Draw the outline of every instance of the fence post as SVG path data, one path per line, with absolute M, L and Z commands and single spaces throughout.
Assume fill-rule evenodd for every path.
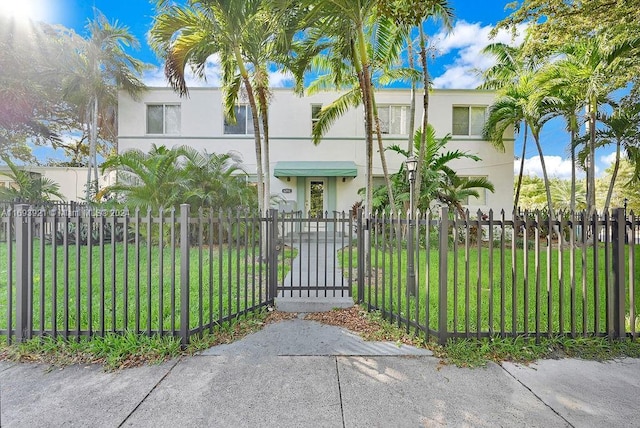
M 357 237 L 357 287 L 358 303 L 362 303 L 364 299 L 365 265 L 365 256 L 367 251 L 366 247 L 364 230 L 365 226 L 363 219 L 363 212 L 362 208 L 358 208 L 356 221 Z
M 180 261 L 181 265 L 180 272 L 180 330 L 181 344 L 184 348 L 189 343 L 190 303 L 189 297 L 190 293 L 189 281 L 190 283 L 190 254 L 189 231 L 189 218 L 190 204 L 180 204 Z
M 441 211 L 441 215 L 439 233 L 439 292 L 438 316 L 439 342 L 441 345 L 445 345 L 448 337 L 447 324 L 447 313 L 448 307 L 447 303 L 448 295 L 448 250 L 449 246 L 448 239 L 449 235 L 448 231 L 449 227 L 449 215 L 447 207 L 443 207 Z
M 613 261 L 612 265 L 614 277 L 612 294 L 613 314 L 613 318 L 609 323 L 610 329 L 609 334 L 610 338 L 622 338 L 626 337 L 625 324 L 625 304 L 626 300 L 625 295 L 626 286 L 625 281 L 626 274 L 625 263 L 625 250 L 626 220 L 624 209 L 616 207 L 613 211 L 612 250 Z
M 29 287 L 29 277 L 28 248 L 29 244 L 28 227 L 27 221 L 30 220 L 28 216 L 29 205 L 20 204 L 15 206 L 14 219 L 15 223 L 16 245 L 16 325 L 15 334 L 17 342 L 23 342 L 31 338 L 32 334 L 30 326 L 29 299 L 30 292 Z M 9 331 L 12 326 L 8 326 Z M 11 269 L 10 265 L 7 269 Z
M 267 258 L 268 266 L 268 295 L 267 301 L 274 301 L 276 296 L 278 265 L 278 233 L 277 231 L 278 209 L 269 209 L 267 218 L 268 232 Z

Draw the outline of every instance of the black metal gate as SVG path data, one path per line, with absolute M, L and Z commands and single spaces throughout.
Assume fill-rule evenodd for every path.
M 354 261 L 357 229 L 356 220 L 352 215 L 343 212 L 330 214 L 326 212 L 321 215 L 304 217 L 302 212 L 280 212 L 271 209 L 269 217 L 270 229 L 269 238 L 271 250 L 270 266 L 273 297 L 304 298 L 323 298 L 352 297 L 352 285 L 355 277 L 354 270 L 356 265 Z

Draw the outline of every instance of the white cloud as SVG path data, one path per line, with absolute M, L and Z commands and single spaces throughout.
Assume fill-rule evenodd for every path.
M 185 79 L 188 87 L 220 87 L 222 79 L 221 72 L 221 68 L 218 55 L 211 55 L 206 61 L 204 73 L 206 79 L 202 79 L 198 77 L 188 67 L 185 73 Z M 152 87 L 169 87 L 168 83 L 164 74 L 164 65 L 150 70 L 144 73 L 143 79 L 146 85 Z M 278 71 L 269 72 L 269 83 L 271 87 L 278 87 L 291 86 L 293 79 L 292 75 Z
M 544 157 L 548 176 L 551 178 L 570 179 L 571 175 L 571 161 L 560 156 L 548 155 Z M 541 164 L 539 156 L 536 156 L 531 158 L 526 158 L 524 164 L 524 175 L 531 175 L 541 177 L 543 177 Z M 519 174 L 520 164 L 520 160 L 514 160 L 514 173 L 515 175 Z M 577 169 L 576 174 L 578 178 L 584 178 L 585 174 L 582 170 Z
M 482 54 L 482 50 L 489 44 L 499 42 L 514 45 L 522 43 L 524 36 L 525 25 L 519 25 L 517 29 L 517 36 L 513 40 L 510 31 L 500 30 L 492 40 L 490 34 L 494 27 L 490 25 L 482 26 L 478 23 L 469 23 L 462 20 L 457 22 L 450 33 L 441 32 L 434 36 L 434 45 L 441 55 L 455 53 L 456 57 L 452 64 L 448 65 L 444 73 L 434 79 L 434 86 L 438 88 L 456 88 L 461 89 L 477 87 L 481 82 L 479 71 L 484 70 L 493 65 L 494 59 L 490 56 Z

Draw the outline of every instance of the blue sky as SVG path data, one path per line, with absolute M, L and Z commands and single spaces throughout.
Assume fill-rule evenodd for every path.
M 510 13 L 504 6 L 512 0 L 449 0 L 450 5 L 454 8 L 455 18 L 453 31 L 448 34 L 442 32 L 438 25 L 430 25 L 429 31 L 436 56 L 429 65 L 435 86 L 441 88 L 474 88 L 479 82 L 476 70 L 491 66 L 491 59 L 480 54 L 480 50 L 489 42 L 488 35 L 495 24 Z M 148 85 L 165 86 L 161 62 L 151 50 L 145 39 L 154 17 L 154 2 L 150 0 L 0 0 L 0 13 L 22 14 L 36 20 L 60 24 L 73 29 L 80 34 L 85 34 L 85 25 L 94 15 L 93 8 L 97 8 L 111 21 L 116 20 L 139 39 L 141 47 L 132 54 L 155 67 L 144 75 Z M 552 176 L 567 178 L 570 173 L 570 165 L 566 151 L 568 136 L 561 121 L 555 121 L 546 125 L 541 136 L 548 170 Z M 531 143 L 526 153 L 526 169 L 530 174 L 541 175 L 536 149 Z M 611 162 L 611 150 L 604 150 L 597 153 L 597 167 L 600 174 Z M 209 84 L 216 84 L 216 63 L 213 57 L 207 69 L 210 75 Z M 287 85 L 287 77 L 275 72 L 271 78 L 273 85 Z M 522 147 L 522 137 L 516 140 L 515 152 L 519 157 Z M 511 42 L 510 34 L 498 34 L 498 41 Z M 193 79 L 192 85 L 205 85 Z

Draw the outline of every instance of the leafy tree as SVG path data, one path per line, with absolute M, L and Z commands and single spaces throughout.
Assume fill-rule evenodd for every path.
M 61 27 L 34 22 L 25 23 L 0 14 L 0 71 L 0 139 L 0 154 L 27 161 L 33 161 L 29 142 L 40 145 L 60 143 L 62 132 L 70 128 L 77 128 L 77 122 L 73 114 L 61 100 L 60 88 L 64 74 L 60 66 L 69 62 L 73 54 L 75 40 L 70 33 Z
M 185 178 L 179 163 L 181 159 L 186 153 L 184 148 L 169 149 L 164 146 L 158 146 L 154 144 L 148 154 L 138 150 L 129 150 L 111 157 L 103 163 L 102 168 L 103 173 L 107 170 L 114 169 L 117 174 L 117 183 L 103 188 L 97 195 L 98 200 L 113 194 L 125 197 L 126 203 L 144 208 L 150 208 L 155 211 L 160 208 L 176 206 L 184 202 L 183 193 Z
M 422 151 L 425 155 L 420 172 L 422 176 L 424 184 L 416 198 L 417 202 L 416 208 L 426 211 L 436 202 L 457 210 L 462 218 L 466 217 L 461 201 L 471 196 L 479 197 L 478 188 L 494 192 L 494 186 L 485 178 L 481 177 L 477 178 L 459 177 L 455 171 L 448 165 L 452 162 L 462 159 L 470 159 L 476 161 L 481 161 L 478 156 L 460 150 L 446 151 L 446 147 L 451 138 L 451 134 L 439 139 L 435 138 L 435 129 L 429 125 L 426 137 L 422 137 L 421 130 L 416 131 L 414 138 L 415 150 L 420 153 L 420 147 L 425 140 L 426 148 Z M 410 190 L 406 178 L 405 164 L 402 164 L 398 172 L 392 176 L 397 195 L 395 203 L 400 204 L 409 200 Z M 398 145 L 392 145 L 388 149 L 407 157 L 410 154 Z M 389 200 L 379 199 L 380 206 L 373 208 L 383 208 L 388 205 Z
M 59 185 L 51 180 L 38 174 L 35 174 L 23 168 L 19 167 L 8 157 L 3 155 L 1 159 L 6 163 L 9 168 L 9 172 L 0 172 L 0 175 L 6 176 L 13 182 L 13 186 L 4 187 L 0 187 L 0 200 L 5 201 L 15 201 L 26 202 L 34 204 L 49 201 L 53 198 L 65 199 L 59 190 Z
M 426 138 L 429 121 L 428 115 L 429 101 L 429 91 L 431 83 L 427 59 L 428 52 L 427 39 L 424 29 L 425 22 L 430 18 L 441 21 L 446 29 L 451 29 L 451 23 L 453 19 L 453 10 L 450 6 L 448 0 L 377 0 L 381 15 L 393 18 L 398 25 L 409 29 L 417 27 L 419 35 L 419 54 L 423 80 L 423 112 L 421 128 L 421 138 Z M 422 163 L 425 158 L 426 143 L 423 139 L 420 146 L 423 151 L 418 154 L 418 170 L 422 170 Z M 420 194 L 422 183 L 422 176 L 418 174 L 415 185 L 417 190 L 416 194 Z M 411 115 L 415 117 L 415 111 L 412 106 Z M 412 156 L 411 145 L 409 141 L 409 152 Z
M 252 207 L 256 198 L 254 187 L 247 185 L 246 176 L 240 165 L 241 160 L 239 156 L 233 153 L 221 154 L 200 152 L 190 147 L 183 146 L 184 157 L 186 161 L 183 168 L 184 181 L 181 185 L 184 189 L 183 200 L 191 205 L 193 210 L 200 207 L 218 210 L 225 210 L 240 207 Z
M 629 97 L 609 115 L 603 115 L 602 120 L 606 128 L 598 130 L 599 145 L 615 144 L 615 160 L 611 168 L 611 178 L 603 208 L 605 212 L 609 209 L 620 166 L 621 158 L 621 149 L 624 148 L 627 153 L 635 153 L 640 146 L 640 104 L 629 102 Z
M 117 22 L 110 23 L 104 15 L 96 10 L 96 18 L 87 24 L 88 39 L 83 39 L 73 62 L 69 65 L 68 74 L 64 83 L 65 99 L 77 108 L 78 114 L 84 124 L 89 143 L 89 152 L 86 197 L 87 202 L 91 199 L 91 195 L 97 193 L 98 174 L 97 159 L 97 148 L 100 129 L 105 133 L 110 126 L 115 136 L 115 111 L 117 103 L 117 90 L 122 89 L 135 97 L 146 88 L 139 77 L 145 66 L 142 62 L 129 55 L 125 49 L 130 46 L 137 47 L 137 41 L 125 27 L 119 26 Z
M 254 125 L 254 141 L 257 167 L 259 210 L 267 209 L 269 205 L 269 180 L 265 180 L 265 174 L 269 177 L 269 147 L 268 106 L 270 96 L 268 86 L 268 65 L 283 59 L 281 55 L 287 48 L 287 42 L 293 35 L 294 14 L 283 15 L 276 19 L 270 8 L 270 2 L 265 0 L 236 1 L 232 0 L 191 0 L 182 5 L 177 5 L 164 0 L 157 0 L 158 13 L 150 33 L 150 42 L 155 51 L 165 59 L 165 74 L 172 87 L 182 96 L 189 94 L 185 78 L 185 67 L 190 66 L 200 78 L 205 78 L 205 63 L 212 54 L 219 54 L 222 70 L 222 86 L 224 94 L 225 115 L 232 121 L 236 120 L 235 108 L 243 87 L 250 108 Z M 264 160 L 262 141 L 264 136 Z

